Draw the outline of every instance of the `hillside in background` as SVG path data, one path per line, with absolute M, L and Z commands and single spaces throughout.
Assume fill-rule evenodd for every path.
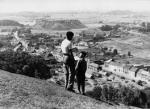
M 0 20 L 0 26 L 16 26 L 23 27 L 24 25 L 17 22 L 18 21 L 8 20 Z
M 127 10 L 113 10 L 115 11 L 110 11 L 105 13 L 105 14 L 114 15 L 125 15 L 138 14 L 138 13 Z
M 35 25 L 33 26 L 38 29 L 44 29 L 57 30 L 61 30 L 76 29 L 84 28 L 87 27 L 78 20 L 56 20 L 52 21 L 44 20 L 37 20 Z
M 134 12 L 126 10 L 112 10 L 114 11 L 104 12 L 89 12 L 91 11 L 83 12 L 49 12 L 45 13 L 39 12 L 28 12 L 10 13 L 0 13 L 0 18 L 1 20 L 5 19 L 9 19 L 14 20 L 26 25 L 26 24 L 33 25 L 35 24 L 35 20 L 38 19 L 44 18 L 47 19 L 53 19 L 57 20 L 64 19 L 77 19 L 81 21 L 83 23 L 87 25 L 88 24 L 95 24 L 99 22 L 99 21 L 108 22 L 132 22 L 136 20 L 138 20 L 149 21 L 150 17 L 150 12 Z
M 130 107 L 121 106 L 115 106 L 100 102 L 95 100 L 88 97 L 73 93 L 66 91 L 64 88 L 57 85 L 53 83 L 42 80 L 24 76 L 22 75 L 13 74 L 5 71 L 0 70 L 0 108 L 22 109 L 25 109 L 23 108 L 30 109 L 76 109 L 129 109 L 129 108 Z M 135 109 L 137 108 L 133 108 L 131 106 L 130 109 Z

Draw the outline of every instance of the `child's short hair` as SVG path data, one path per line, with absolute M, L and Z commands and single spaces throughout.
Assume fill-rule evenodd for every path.
M 82 58 L 86 57 L 87 53 L 84 51 L 79 52 L 83 55 L 81 56 Z
M 75 34 L 71 31 L 68 31 L 66 34 L 68 40 L 72 40 L 72 39 L 74 35 Z

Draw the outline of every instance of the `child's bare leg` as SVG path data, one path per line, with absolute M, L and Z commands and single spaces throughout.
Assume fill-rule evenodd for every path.
M 65 65 L 62 66 L 65 68 L 63 68 L 65 75 L 65 87 L 67 90 L 69 79 L 69 72 L 68 65 L 63 64 Z

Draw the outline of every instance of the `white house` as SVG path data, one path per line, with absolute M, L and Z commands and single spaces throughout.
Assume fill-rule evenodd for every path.
M 140 80 L 145 81 L 150 83 L 150 72 L 147 71 L 143 69 L 141 69 L 131 65 L 125 65 L 124 63 L 124 65 L 120 63 L 112 62 L 105 62 L 103 66 L 102 67 L 103 70 L 109 72 L 111 72 L 117 75 L 122 76 L 129 79 Z
M 93 73 L 98 73 L 99 71 L 99 67 L 101 66 L 95 63 L 90 63 L 90 61 L 87 65 L 86 77 L 91 77 Z
M 145 81 L 150 83 L 150 72 L 147 71 L 143 69 L 140 69 L 137 73 L 136 78 L 139 80 Z
M 111 72 L 117 75 L 125 77 L 129 79 L 135 79 L 135 73 L 138 69 L 138 68 L 130 66 L 131 65 L 127 65 L 115 62 L 105 62 L 103 66 L 102 67 L 103 70 L 109 72 Z

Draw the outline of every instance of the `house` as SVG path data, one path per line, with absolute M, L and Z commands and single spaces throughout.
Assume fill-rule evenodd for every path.
M 123 70 L 123 66 L 120 64 L 116 62 L 105 62 L 102 68 L 103 70 L 117 74 L 122 75 Z
M 103 70 L 107 72 L 111 72 L 117 75 L 122 76 L 126 78 L 136 80 L 140 80 L 148 82 L 150 82 L 150 72 L 145 70 L 141 68 L 138 68 L 132 65 L 128 65 L 124 64 L 124 65 L 120 63 L 114 62 L 105 62 L 103 66 L 102 67 Z
M 124 73 L 126 74 L 125 77 L 127 77 L 129 79 L 134 79 L 135 81 L 136 77 L 136 74 L 139 69 L 138 68 L 131 65 L 127 65 L 129 66 L 125 66 L 124 69 Z
M 88 42 L 82 41 L 81 40 L 78 44 L 78 46 L 84 46 L 88 47 Z
M 6 36 L 12 34 L 9 32 L 0 32 L 1 37 L 2 36 Z
M 89 63 L 88 65 L 88 69 L 86 70 L 91 70 L 93 72 L 98 72 L 99 65 L 95 63 Z
M 77 48 L 79 50 L 87 50 L 88 48 L 88 46 L 81 46 L 77 45 L 79 46 L 73 46 L 73 48 Z
M 140 69 L 137 73 L 136 77 L 138 81 L 139 80 L 145 81 L 150 83 L 150 72 L 147 71 L 143 69 Z
M 142 28 L 143 26 L 146 30 L 150 30 L 150 22 L 142 22 L 141 26 L 142 24 Z
M 98 73 L 99 71 L 100 65 L 96 64 L 97 63 L 92 63 L 88 62 L 87 66 L 86 77 L 90 77 L 89 78 L 91 77 L 93 73 Z
M 135 67 L 130 66 L 132 65 L 127 65 L 116 62 L 111 62 L 113 61 L 109 62 L 105 62 L 103 66 L 102 67 L 103 70 L 109 72 L 111 72 L 117 75 L 125 77 L 129 79 L 135 79 L 135 72 L 139 69 Z

